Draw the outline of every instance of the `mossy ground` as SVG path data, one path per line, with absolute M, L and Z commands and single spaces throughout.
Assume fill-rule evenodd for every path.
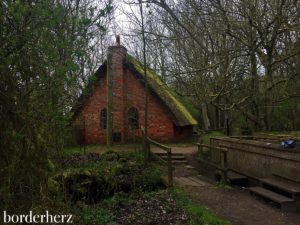
M 77 224 L 81 225 L 96 224 L 116 224 L 129 225 L 133 224 L 138 225 L 146 225 L 150 224 L 161 225 L 169 224 L 180 225 L 202 225 L 206 224 L 213 225 L 231 225 L 228 221 L 218 218 L 204 206 L 191 200 L 187 193 L 181 189 L 175 187 L 167 190 L 161 190 L 154 192 L 138 192 L 127 194 L 119 193 L 97 205 L 89 206 L 81 206 L 76 208 L 78 211 Z
M 229 223 L 216 217 L 203 206 L 198 203 L 192 201 L 183 190 L 176 188 L 165 188 L 159 181 L 165 174 L 161 164 L 150 163 L 144 168 L 143 154 L 135 150 L 122 151 L 122 147 L 114 146 L 118 156 L 109 153 L 108 155 L 102 154 L 108 149 L 103 146 L 87 146 L 87 152 L 101 152 L 100 161 L 88 163 L 83 159 L 84 164 L 80 164 L 81 156 L 79 162 L 71 165 L 64 168 L 65 181 L 69 179 L 69 186 L 70 190 L 67 197 L 60 187 L 59 191 L 41 205 L 38 210 L 45 208 L 55 211 L 63 211 L 74 215 L 74 223 L 79 225 L 132 224 L 176 224 L 180 225 L 189 224 L 229 224 Z M 96 183 L 97 188 L 102 188 L 104 191 L 97 192 L 100 197 L 97 201 L 90 201 L 88 191 L 95 191 L 91 185 Z M 73 155 L 80 153 L 79 148 L 67 148 L 65 152 L 65 158 L 72 157 L 76 159 Z M 126 181 L 130 188 L 124 190 L 122 181 Z M 133 145 L 129 145 L 124 147 L 130 149 Z M 115 153 L 111 149 L 110 153 Z

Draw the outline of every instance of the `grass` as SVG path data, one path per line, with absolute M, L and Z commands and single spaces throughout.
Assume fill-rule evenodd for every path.
M 101 154 L 110 150 L 117 152 L 123 152 L 136 151 L 141 149 L 140 145 L 134 144 L 130 144 L 114 145 L 110 147 L 104 144 L 96 144 L 94 145 L 88 145 L 85 147 L 86 153 L 92 152 Z M 84 153 L 84 149 L 83 148 L 79 149 L 81 148 L 77 145 L 78 146 L 66 147 L 64 149 L 64 154 L 66 155 L 70 155 L 78 153 Z
M 64 155 L 71 155 L 79 153 L 81 153 L 84 151 L 79 149 L 81 148 L 79 146 L 75 146 L 73 147 L 65 147 L 63 150 Z
M 217 188 L 225 189 L 229 190 L 233 188 L 229 185 L 224 183 L 225 182 L 220 181 L 218 182 L 216 182 L 215 185 Z
M 209 144 L 210 142 L 210 138 L 215 137 L 222 137 L 226 135 L 223 132 L 219 131 L 210 131 L 212 132 L 208 132 L 202 135 L 201 134 L 201 138 L 204 144 Z
M 76 224 L 81 225 L 101 224 L 102 225 L 116 225 L 115 221 L 115 217 L 113 215 L 109 210 L 102 207 L 96 206 L 98 205 L 92 206 L 82 205 L 81 207 L 75 208 L 74 207 L 74 212 L 76 215 L 75 220 Z

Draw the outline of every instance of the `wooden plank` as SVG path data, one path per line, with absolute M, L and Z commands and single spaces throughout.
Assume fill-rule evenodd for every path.
M 168 177 L 169 185 L 172 186 L 173 186 L 173 169 L 171 155 L 171 151 L 172 150 L 168 151 L 167 163 L 168 169 Z
M 161 157 L 156 154 L 153 154 L 151 151 L 151 157 L 152 157 L 157 160 L 161 161 L 163 163 L 167 164 L 167 161 L 165 160 Z
M 272 200 L 272 201 L 280 204 L 288 202 L 296 202 L 292 199 L 287 197 L 276 193 L 264 188 L 260 187 L 252 187 L 248 188 L 248 190 L 253 193 L 263 197 L 267 199 Z
M 277 188 L 285 191 L 292 194 L 300 194 L 300 185 L 293 185 L 289 183 L 281 181 L 276 180 L 271 178 L 264 178 L 259 180 L 264 184 L 266 184 L 270 186 L 275 187 Z
M 201 186 L 208 186 L 211 184 L 208 184 L 208 183 L 201 180 L 195 177 L 189 177 L 189 179 L 190 179 L 197 183 Z
M 174 177 L 175 184 L 176 182 L 178 185 L 185 186 L 202 186 L 204 185 L 197 182 L 193 181 L 195 180 L 190 179 L 190 177 L 184 178 L 186 177 Z
M 186 165 L 185 168 L 188 169 L 192 169 L 190 170 L 195 169 L 196 169 L 196 168 L 190 165 Z
M 153 140 L 149 138 L 147 138 L 147 139 L 149 143 L 154 145 L 166 151 L 171 151 L 171 147 L 169 147 Z
M 172 158 L 171 160 L 172 153 L 171 148 L 153 140 L 147 137 L 147 141 L 146 142 L 149 148 L 148 149 L 148 153 L 150 153 L 150 144 L 152 144 L 166 151 L 167 153 L 167 160 L 168 176 L 168 182 L 169 186 L 173 186 L 173 173 Z
M 160 152 L 156 150 L 158 149 L 152 149 L 151 151 L 152 153 L 157 155 L 160 156 L 167 156 L 167 152 L 163 150 L 162 151 L 164 152 Z M 172 156 L 181 156 L 184 154 L 180 153 L 173 153 L 172 151 Z
M 235 172 L 231 171 L 230 170 L 227 174 L 227 181 L 232 185 L 244 186 L 248 184 L 248 178 L 245 176 Z
M 276 164 L 276 163 L 271 165 L 271 171 L 273 175 L 281 177 L 292 181 L 300 183 L 300 169 L 296 168 L 297 167 L 292 167 L 280 164 Z
M 186 177 L 181 177 L 181 179 L 185 181 L 187 184 L 187 186 L 202 186 L 200 184 L 196 182 L 191 179 L 189 178 L 191 177 L 184 178 Z
M 227 168 L 223 168 L 219 165 L 215 163 L 205 160 L 201 159 L 198 159 L 199 162 L 205 164 L 209 165 L 210 166 L 218 169 L 219 170 L 223 171 L 227 171 Z
M 171 158 L 173 160 L 185 160 L 186 159 L 184 155 L 173 155 L 172 153 Z M 168 158 L 167 157 L 167 155 L 160 156 L 164 159 Z
M 228 151 L 227 148 L 215 146 L 209 145 L 198 143 L 195 144 L 199 147 L 213 149 L 223 151 Z
M 191 183 L 189 182 L 184 179 L 181 179 L 184 177 L 174 177 L 175 184 L 176 182 L 178 185 L 187 186 L 191 186 L 189 184 Z
M 181 164 L 188 164 L 188 161 L 186 160 L 172 160 L 173 165 L 174 164 L 178 164 L 176 165 Z
M 230 170 L 227 174 L 228 179 L 231 180 L 241 180 L 248 179 L 247 177 L 238 173 L 231 171 Z

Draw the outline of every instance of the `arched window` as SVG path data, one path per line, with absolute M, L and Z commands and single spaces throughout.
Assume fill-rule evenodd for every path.
M 102 129 L 106 129 L 107 127 L 107 121 L 106 123 L 107 119 L 107 112 L 106 108 L 103 108 L 100 112 L 100 128 Z
M 138 129 L 139 127 L 139 120 L 138 111 L 135 107 L 131 107 L 130 109 L 129 107 L 128 114 L 128 125 L 129 129 Z

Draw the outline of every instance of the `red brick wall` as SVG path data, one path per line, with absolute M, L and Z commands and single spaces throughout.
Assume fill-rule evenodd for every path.
M 85 103 L 81 113 L 83 115 L 85 122 L 85 138 L 86 142 L 90 144 L 101 143 L 106 143 L 106 130 L 100 129 L 100 112 L 102 109 L 107 107 L 107 97 L 106 99 L 107 88 L 106 75 L 105 77 L 101 79 L 98 85 L 93 93 L 88 99 Z M 74 124 L 80 124 L 80 114 L 78 114 L 74 120 Z
M 173 123 L 170 117 L 168 110 L 163 106 L 158 98 L 154 94 L 149 94 L 148 117 L 148 133 L 151 138 L 158 140 L 169 140 L 173 139 L 174 134 Z M 144 120 L 145 122 L 145 92 L 144 85 L 133 75 L 131 71 L 127 70 L 125 74 L 126 80 L 126 87 L 125 91 L 126 99 L 126 113 L 130 107 L 134 107 L 138 109 L 139 115 L 139 121 L 140 127 L 145 125 Z M 126 133 L 127 139 L 131 139 L 132 134 L 138 134 L 138 131 L 128 129 L 128 122 L 126 119 Z
M 128 123 L 127 112 L 130 107 L 134 107 L 138 109 L 139 117 L 139 127 L 144 126 L 145 100 L 145 91 L 144 86 L 132 72 L 123 68 L 123 58 L 126 54 L 126 50 L 123 46 L 121 46 L 110 48 L 113 52 L 112 56 L 113 82 L 113 132 L 121 132 L 122 142 L 131 141 L 134 136 L 141 136 L 140 129 L 128 129 Z M 172 141 L 181 139 L 192 133 L 192 126 L 182 127 L 176 127 L 172 121 L 172 117 L 169 111 L 155 94 L 149 94 L 148 119 L 148 133 L 151 138 L 162 141 L 172 140 Z M 100 81 L 94 92 L 86 102 L 83 108 L 82 113 L 85 119 L 85 136 L 86 142 L 90 144 L 95 143 L 106 143 L 106 130 L 100 129 L 100 110 L 107 107 L 107 80 L 105 75 Z M 75 123 L 79 124 L 80 118 L 79 114 L 75 119 Z

